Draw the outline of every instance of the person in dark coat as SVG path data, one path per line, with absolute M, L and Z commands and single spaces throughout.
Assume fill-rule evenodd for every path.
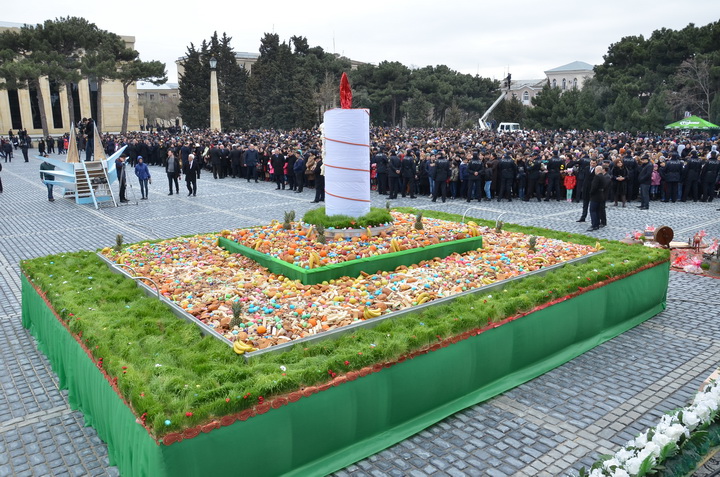
M 597 162 L 594 158 L 589 161 L 589 165 L 585 166 L 587 168 L 585 176 L 583 182 L 583 188 L 581 189 L 581 193 L 583 204 L 582 213 L 580 219 L 576 222 L 585 222 L 587 217 L 590 200 L 590 188 L 595 176 L 595 169 L 597 166 Z
M 545 201 L 548 201 L 552 198 L 556 198 L 557 202 L 561 200 L 561 191 L 560 186 L 561 172 L 564 167 L 564 161 L 559 156 L 559 151 L 554 150 L 552 156 L 548 162 L 547 167 L 547 174 L 548 184 Z
M 589 175 L 589 171 L 591 159 L 586 153 L 578 162 L 578 167 L 577 182 L 576 187 L 575 202 L 579 202 L 583 200 L 583 192 L 582 192 L 585 188 L 584 181 Z
M 384 147 L 381 147 L 378 152 L 378 153 L 373 156 L 372 160 L 372 164 L 376 164 L 376 169 L 378 184 L 378 193 L 381 195 L 388 195 L 388 159 L 384 152 Z
M 681 182 L 683 170 L 683 165 L 677 153 L 673 153 L 670 158 L 666 163 L 664 168 L 661 168 L 660 172 L 662 177 L 668 185 L 669 198 L 674 204 L 678 198 L 678 189 Z M 666 195 L 665 202 L 668 202 L 668 197 Z
M 468 164 L 468 188 L 467 203 L 474 199 L 480 201 L 482 197 L 481 186 L 483 166 L 482 160 L 480 158 L 478 152 L 474 152 Z
M 281 151 L 277 148 L 272 151 L 270 159 L 270 163 L 273 169 L 273 174 L 276 185 L 276 190 L 285 189 L 285 176 L 284 172 L 285 164 L 285 159 L 284 155 L 279 152 Z
M 591 219 L 591 227 L 586 231 L 597 231 L 600 227 L 606 200 L 610 185 L 611 179 L 602 166 L 597 166 L 595 169 L 595 176 L 593 179 L 590 189 L 590 201 L 589 208 Z
M 182 171 L 185 176 L 185 180 L 188 191 L 188 196 L 196 196 L 197 190 L 197 180 L 198 172 L 201 166 L 200 161 L 196 159 L 195 155 L 191 153 L 188 157 L 187 161 L 183 162 L 182 167 Z
M 288 189 L 290 191 L 296 191 L 296 176 L 294 171 L 294 167 L 297 157 L 295 153 L 291 151 L 286 156 L 286 170 L 287 172 L 286 177 Z
M 306 164 L 305 157 L 301 154 L 299 154 L 296 159 L 293 168 L 293 172 L 295 176 L 295 184 L 296 188 L 295 193 L 302 193 L 303 191 L 305 178 Z
M 141 193 L 141 200 L 147 200 L 148 196 L 148 184 L 151 179 L 151 175 L 148 168 L 147 164 L 145 164 L 142 156 L 138 156 L 137 161 L 138 161 L 134 168 L 135 175 L 137 176 L 139 181 Z
M 26 137 L 21 140 L 20 147 L 24 158 L 24 162 L 29 162 L 29 158 L 28 153 L 30 137 Z
M 54 201 L 53 192 L 53 184 L 49 181 L 54 181 L 55 176 L 44 171 L 50 171 L 55 169 L 55 166 L 45 161 L 41 164 L 40 169 L 40 177 L 42 182 L 46 185 L 48 193 L 48 201 Z M 2 190 L 2 186 L 0 182 L 0 191 Z
M 499 203 L 503 197 L 509 201 L 512 201 L 512 186 L 517 174 L 517 165 L 507 153 L 499 162 L 498 166 L 499 172 L 498 174 L 500 182 L 499 193 L 497 199 Z
M 436 202 L 437 197 L 441 196 L 443 203 L 446 202 L 447 192 L 447 182 L 450 172 L 450 164 L 448 158 L 441 154 L 439 154 L 436 163 L 434 171 L 434 190 L 432 198 L 432 202 Z
M 316 158 L 314 171 L 315 181 L 315 200 L 311 202 L 315 203 L 324 202 L 325 196 L 325 169 L 322 156 L 318 155 Z
M 171 148 L 168 152 L 168 156 L 164 165 L 168 180 L 169 190 L 169 195 L 173 195 L 173 185 L 175 186 L 175 190 L 179 195 L 179 183 L 178 179 L 181 173 L 181 169 L 179 159 L 175 155 L 174 151 Z
M 623 165 L 626 170 L 626 182 L 625 186 L 627 199 L 633 201 L 637 199 L 638 193 L 638 184 L 637 177 L 639 169 L 636 159 L 632 156 L 632 152 L 628 149 L 624 158 L 622 159 Z
M 89 118 L 85 124 L 83 133 L 87 136 L 85 148 L 86 156 L 85 161 L 92 161 L 94 154 L 94 136 L 95 124 L 93 118 Z
M 231 178 L 237 178 L 241 177 L 242 153 L 237 144 L 234 144 L 230 152 L 231 174 Z
M 414 199 L 416 198 L 415 191 L 417 174 L 415 166 L 414 154 L 410 152 L 401 159 L 402 197 L 406 197 L 406 193 L 410 193 L 410 198 Z
M 700 196 L 699 190 L 701 170 L 702 170 L 702 164 L 699 158 L 696 150 L 692 150 L 689 158 L 685 166 L 685 172 L 682 201 L 685 202 L 689 198 L 696 202 L 699 200 Z
M 212 167 L 213 179 L 222 178 L 222 169 L 221 171 L 222 163 L 222 153 L 219 146 L 215 145 L 210 149 L 209 154 L 211 166 Z
M 542 187 L 543 185 L 541 180 L 542 176 L 541 170 L 542 168 L 542 163 L 539 155 L 534 157 L 532 156 L 528 159 L 527 168 L 527 175 L 528 181 L 527 192 L 524 200 L 529 201 L 534 195 L 539 203 L 542 199 Z
M 622 202 L 622 207 L 626 207 L 628 171 L 626 169 L 624 163 L 621 159 L 617 159 L 611 173 L 613 188 L 614 206 L 618 206 L 618 201 Z
M 704 162 L 701 174 L 701 180 L 700 178 L 702 196 L 701 201 L 706 202 L 712 202 L 715 194 L 715 185 L 718 180 L 720 172 L 720 163 L 718 160 L 718 155 L 717 151 L 711 151 L 709 159 Z
M 127 156 L 123 153 L 116 161 L 116 172 L 118 180 L 119 188 L 119 200 L 122 204 L 128 202 L 126 195 L 127 180 L 126 173 L 126 166 Z
M 258 172 L 257 167 L 259 159 L 259 154 L 255 146 L 251 144 L 248 149 L 244 154 L 244 158 L 243 163 L 246 168 L 247 176 L 247 182 L 249 182 L 252 178 L 257 184 L 258 180 Z
M 645 155 L 640 158 L 641 164 L 638 174 L 638 182 L 640 189 L 640 195 L 641 203 L 639 207 L 642 210 L 649 210 L 650 193 L 650 189 L 653 170 L 653 165 L 648 156 Z
M 389 199 L 397 199 L 397 195 L 400 188 L 400 181 L 402 165 L 402 161 L 395 151 L 393 151 L 388 160 L 388 172 L 389 194 Z

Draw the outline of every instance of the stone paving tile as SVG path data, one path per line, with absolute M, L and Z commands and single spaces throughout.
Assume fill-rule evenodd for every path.
M 647 322 L 560 367 L 487 402 L 463 410 L 408 439 L 333 474 L 337 476 L 516 475 L 564 475 L 592 463 L 596 457 L 655 423 L 661 414 L 688 401 L 699 384 L 720 361 L 720 322 L 715 319 L 720 308 L 716 281 L 672 272 L 667 310 Z M 113 244 L 119 232 L 130 242 L 258 225 L 280 217 L 283 210 L 295 210 L 298 217 L 315 207 L 313 189 L 300 194 L 275 190 L 273 183 L 251 183 L 234 179 L 215 180 L 204 172 L 199 181 L 197 197 L 187 197 L 182 183 L 179 195 L 168 196 L 162 169 L 151 167 L 151 173 L 160 178 L 150 189 L 150 200 L 117 207 L 78 205 L 67 198 L 48 203 L 37 173 L 39 162 L 4 164 L 0 216 L 0 322 L 0 448 L 0 475 L 119 475 L 117 468 L 109 466 L 106 448 L 92 428 L 84 427 L 82 415 L 68 408 L 66 393 L 58 390 L 57 379 L 31 337 L 21 326 L 19 260 L 81 249 L 92 250 Z M 582 206 L 565 202 L 466 202 L 460 199 L 433 203 L 427 198 L 390 200 L 392 206 L 411 206 L 478 217 L 584 234 L 590 223 L 576 223 Z M 630 203 L 626 209 L 608 207 L 608 227 L 588 235 L 616 240 L 647 225 L 671 225 L 681 241 L 703 228 L 712 236 L 720 236 L 720 217 L 715 211 L 717 204 L 651 202 L 650 211 L 640 211 Z M 388 198 L 372 193 L 372 206 L 385 207 Z

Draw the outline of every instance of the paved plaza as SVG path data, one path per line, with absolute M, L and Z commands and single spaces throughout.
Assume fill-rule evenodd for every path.
M 646 427 L 654 426 L 664 412 L 686 404 L 720 361 L 720 281 L 672 271 L 667 309 L 656 317 L 552 371 L 485 402 L 463 410 L 408 439 L 334 474 L 338 476 L 449 476 L 571 475 L 582 466 L 589 466 L 600 454 L 612 452 Z M 61 252 L 112 246 L 118 233 L 123 234 L 126 243 L 261 224 L 282 217 L 283 211 L 295 210 L 298 218 L 315 206 L 313 189 L 299 194 L 275 188 L 275 183 L 251 183 L 236 179 L 215 180 L 205 171 L 198 182 L 198 197 L 189 197 L 182 181 L 179 195 L 168 196 L 167 180 L 163 169 L 150 166 L 153 179 L 148 200 L 97 210 L 91 205 L 77 205 L 70 199 L 47 200 L 45 186 L 40 182 L 37 159 L 26 163 L 16 156 L 0 173 L 5 191 L 0 196 L 0 433 L 0 476 L 119 475 L 118 469 L 109 465 L 107 449 L 92 428 L 84 427 L 83 416 L 69 408 L 65 392 L 58 389 L 57 378 L 21 322 L 20 260 Z M 585 234 L 590 222 L 576 224 L 582 205 L 564 202 L 467 202 L 460 200 L 433 203 L 423 197 L 390 201 L 394 205 L 445 211 L 487 219 Z M 648 225 L 673 227 L 676 239 L 686 239 L 702 228 L 712 237 L 720 237 L 720 200 L 713 203 L 651 203 L 649 211 L 638 210 L 633 203 L 626 208 L 608 207 L 608 226 L 590 235 L 617 240 Z M 128 198 L 140 197 L 139 188 L 132 175 Z M 373 192 L 373 206 L 384 207 L 388 199 Z

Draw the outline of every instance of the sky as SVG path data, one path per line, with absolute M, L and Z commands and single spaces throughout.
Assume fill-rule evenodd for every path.
M 231 45 L 236 52 L 258 52 L 261 39 L 266 32 L 277 33 L 283 42 L 294 36 L 305 36 L 311 47 L 320 46 L 327 52 L 340 54 L 354 60 L 375 64 L 385 61 L 397 61 L 412 68 L 443 64 L 456 71 L 501 80 L 509 71 L 514 79 L 543 79 L 545 71 L 574 61 L 601 64 L 609 46 L 627 36 L 648 36 L 660 28 L 681 29 L 691 23 L 699 27 L 720 19 L 720 0 L 696 0 L 686 3 L 676 0 L 532 1 L 426 0 L 402 1 L 364 0 L 358 2 L 277 0 L 264 2 L 217 0 L 213 2 L 178 0 L 167 2 L 130 0 L 115 4 L 103 2 L 59 2 L 55 0 L 29 0 L 25 2 L 11 2 L 3 6 L 0 21 L 35 24 L 61 17 L 80 16 L 108 31 L 135 37 L 135 47 L 144 61 L 156 60 L 166 63 L 168 82 L 177 82 L 176 60 L 184 55 L 190 43 L 198 45 L 216 32 L 232 37 Z

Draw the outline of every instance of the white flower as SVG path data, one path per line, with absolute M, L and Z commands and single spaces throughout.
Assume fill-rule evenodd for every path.
M 648 431 L 646 430 L 645 432 L 636 437 L 634 441 L 633 446 L 641 449 L 644 448 L 648 441 L 647 439 Z
M 638 455 L 642 460 L 644 460 L 651 455 L 655 457 L 659 456 L 661 449 L 656 442 L 648 442 L 644 448 L 640 452 Z
M 620 468 L 615 470 L 612 475 L 614 477 L 630 477 L 630 474 L 626 471 L 625 470 Z
M 642 459 L 638 457 L 634 457 L 632 458 L 627 460 L 625 464 L 625 467 L 627 470 L 631 475 L 635 475 L 639 472 L 641 464 L 642 464 Z
M 698 416 L 693 410 L 687 410 L 683 412 L 682 422 L 692 430 L 699 424 L 700 420 Z
M 634 456 L 635 456 L 635 452 L 632 451 L 625 448 L 623 448 L 615 454 L 615 458 L 621 463 L 625 463 L 626 461 Z
M 615 458 L 611 458 L 603 462 L 603 467 L 608 470 L 610 470 L 612 466 L 617 467 L 621 465 L 619 461 Z
M 679 424 L 674 424 L 668 428 L 665 433 L 672 441 L 677 442 L 682 435 L 688 435 L 689 431 L 683 425 Z
M 671 437 L 666 434 L 657 432 L 653 437 L 652 442 L 647 445 L 653 444 L 657 445 L 657 447 L 661 449 L 666 445 L 671 442 L 675 442 L 674 441 Z
M 604 477 L 604 476 L 603 472 L 599 469 L 594 469 L 590 472 L 589 477 Z
M 695 405 L 695 412 L 702 422 L 706 422 L 709 418 L 712 412 L 709 406 L 704 402 L 700 402 Z

